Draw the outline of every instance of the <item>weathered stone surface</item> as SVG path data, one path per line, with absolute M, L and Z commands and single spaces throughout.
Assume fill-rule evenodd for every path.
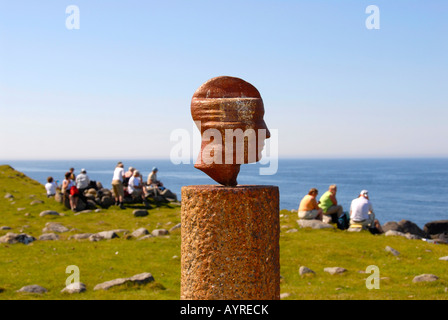
M 398 222 L 399 230 L 397 230 L 405 234 L 409 233 L 410 234 L 415 235 L 421 238 L 426 236 L 426 233 L 414 223 L 412 221 L 406 220 L 400 220 L 402 221 Z
M 72 283 L 67 286 L 63 289 L 62 288 L 61 293 L 69 293 L 67 294 L 81 293 L 86 291 L 86 286 L 85 284 L 80 282 L 75 282 L 77 283 Z
M 35 205 L 42 204 L 45 202 L 41 200 L 35 200 L 31 202 L 30 205 Z
M 181 223 L 180 223 L 176 224 L 176 225 L 169 229 L 169 232 L 173 232 L 173 231 L 181 228 Z
M 6 226 L 2 226 L 1 228 L 0 226 L 0 230 L 11 230 L 11 227 Z
M 138 285 L 149 283 L 155 281 L 153 276 L 149 273 L 145 272 L 147 273 L 143 273 L 135 275 L 129 278 L 120 278 L 104 282 L 99 284 L 94 287 L 93 291 L 100 290 L 107 290 L 113 287 L 120 286 L 130 283 L 136 284 L 140 284 Z
M 301 219 L 297 220 L 299 227 L 303 228 L 322 229 L 330 228 L 334 228 L 335 227 L 330 224 L 326 223 L 319 220 L 310 220 Z
M 207 186 L 188 186 L 182 188 L 181 229 L 182 242 L 181 251 L 181 299 L 190 299 L 211 300 L 220 299 L 229 300 L 233 299 L 244 300 L 268 300 L 279 299 L 280 293 L 279 238 L 280 233 L 279 220 L 279 196 L 278 187 L 270 186 L 247 186 L 227 187 L 216 185 Z
M 414 283 L 421 282 L 431 282 L 435 281 L 439 279 L 440 278 L 432 274 L 424 274 L 414 277 L 413 281 Z
M 68 228 L 59 223 L 53 222 L 48 222 L 47 224 L 46 222 L 45 228 L 43 228 L 42 232 L 45 233 L 56 232 L 61 233 L 68 232 L 69 230 Z
M 111 230 L 113 231 L 103 231 L 96 234 L 103 239 L 110 240 L 110 239 L 119 238 L 118 234 L 115 231 Z
M 44 210 L 46 211 L 42 211 L 39 215 L 41 217 L 48 215 L 60 216 L 60 213 L 59 213 L 55 211 L 49 210 Z
M 150 234 L 143 236 L 137 239 L 140 240 L 145 240 L 155 237 L 151 234 Z
M 39 236 L 39 240 L 42 241 L 55 240 L 59 240 L 59 236 L 57 234 L 53 233 L 46 233 Z
M 28 244 L 36 240 L 34 237 L 23 233 L 19 234 L 12 233 L 10 232 L 0 238 L 0 243 L 14 244 L 19 243 Z
M 131 235 L 136 238 L 146 235 L 150 234 L 148 233 L 150 232 L 146 229 L 144 228 L 140 228 L 136 230 L 131 234 Z
M 399 254 L 401 253 L 391 247 L 390 246 L 386 246 L 385 250 L 388 252 L 392 253 L 395 256 L 401 255 Z
M 168 235 L 169 233 L 169 231 L 165 229 L 156 229 L 151 232 L 152 235 L 158 237 L 156 236 L 161 236 Z
M 399 236 L 404 237 L 408 239 L 421 239 L 421 237 L 417 235 L 409 233 L 404 233 L 399 231 L 389 230 L 386 233 L 385 231 L 385 236 Z
M 48 290 L 43 287 L 38 285 L 27 285 L 29 286 L 25 286 L 15 292 L 23 292 L 41 294 L 48 292 L 46 291 Z
M 299 269 L 299 273 L 300 275 L 311 274 L 315 274 L 315 272 L 307 267 L 303 266 L 302 265 Z
M 440 257 L 439 260 L 446 261 L 448 261 L 448 256 L 444 256 L 446 257 Z
M 345 273 L 347 270 L 345 268 L 339 267 L 326 267 L 328 268 L 324 268 L 324 272 L 330 273 L 332 275 Z
M 134 217 L 143 217 L 148 215 L 149 214 L 147 210 L 141 209 L 136 209 L 138 210 L 134 210 L 133 213 Z
M 12 194 L 8 193 L 6 193 L 4 197 L 6 199 L 14 199 L 14 196 Z

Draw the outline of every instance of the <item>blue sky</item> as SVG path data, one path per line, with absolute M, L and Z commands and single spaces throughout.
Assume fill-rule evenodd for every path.
M 40 1 L 0 1 L 0 159 L 168 158 L 173 145 L 169 136 L 174 129 L 184 128 L 193 134 L 193 124 L 190 113 L 190 100 L 195 90 L 208 79 L 222 75 L 240 77 L 258 88 L 265 103 L 265 120 L 269 128 L 278 130 L 280 157 L 446 157 L 448 130 L 448 32 L 448 1 L 313 0 L 305 1 L 230 0 L 226 1 Z M 367 5 L 376 5 L 380 10 L 380 30 L 368 30 L 365 25 Z M 65 25 L 68 5 L 78 5 L 80 12 L 80 30 L 68 30 Z

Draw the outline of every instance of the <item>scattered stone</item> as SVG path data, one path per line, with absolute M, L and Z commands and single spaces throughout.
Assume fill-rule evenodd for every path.
M 140 284 L 138 285 L 149 283 L 154 281 L 154 280 L 153 276 L 149 273 L 140 273 L 142 274 L 135 275 L 129 278 L 120 278 L 104 282 L 95 286 L 93 290 L 95 291 L 98 290 L 107 290 L 113 287 L 124 285 L 129 283 Z
M 29 235 L 23 233 L 19 234 L 12 233 L 8 233 L 4 236 L 0 237 L 0 243 L 14 244 L 19 243 L 28 244 L 36 240 L 33 236 L 29 236 Z
M 112 230 L 113 231 L 103 231 L 96 234 L 103 239 L 109 240 L 115 238 L 119 238 L 119 237 L 116 232 Z
M 431 282 L 435 281 L 439 279 L 438 277 L 432 274 L 424 274 L 414 277 L 413 281 L 414 283 L 421 282 Z
M 99 241 L 105 239 L 97 234 L 92 234 L 88 237 L 89 241 L 94 242 Z
M 151 238 L 155 237 L 151 234 L 147 235 L 146 235 L 142 237 L 138 238 L 138 240 L 146 240 L 150 238 Z
M 8 193 L 6 193 L 4 197 L 6 199 L 14 199 L 14 196 L 12 194 Z
M 143 217 L 149 215 L 148 211 L 143 209 L 136 209 L 138 210 L 134 210 L 133 213 L 134 217 Z
M 310 220 L 301 219 L 297 220 L 299 227 L 303 228 L 322 229 L 329 228 L 333 228 L 335 227 L 330 224 L 326 223 L 319 220 Z
M 409 234 L 417 236 L 419 237 L 415 239 L 419 239 L 426 236 L 426 233 L 421 229 L 414 223 L 412 221 L 406 220 L 400 220 L 402 221 L 398 222 L 399 231 L 405 234 Z
M 446 233 L 448 233 L 448 220 L 440 220 L 436 221 L 430 222 L 426 224 L 425 225 L 423 230 L 429 235 L 436 235 Z
M 324 268 L 324 271 L 330 273 L 331 275 L 340 274 L 341 274 L 347 271 L 345 268 L 339 267 L 327 267 L 329 268 Z
M 399 253 L 398 251 L 394 249 L 389 246 L 386 246 L 385 250 L 388 252 L 392 253 L 395 257 L 396 256 L 400 255 L 400 251 Z
M 439 260 L 446 261 L 448 261 L 448 256 L 443 257 L 439 258 Z
M 162 236 L 169 235 L 169 231 L 165 229 L 157 229 L 153 230 L 151 234 L 154 236 Z
M 385 236 L 399 236 L 404 237 L 408 239 L 421 239 L 421 237 L 415 234 L 408 233 L 404 233 L 399 231 L 391 230 L 387 230 L 389 231 L 385 232 Z
M 298 230 L 294 228 L 287 230 L 286 233 L 293 233 L 298 232 Z
M 35 200 L 31 202 L 30 205 L 35 205 L 42 204 L 45 202 L 41 200 Z
M 61 233 L 68 232 L 69 230 L 68 228 L 59 223 L 53 222 L 48 222 L 42 230 L 43 233 L 56 232 Z
M 146 229 L 144 228 L 140 228 L 136 230 L 131 234 L 131 235 L 136 238 L 138 238 L 142 236 L 150 234 L 148 233 L 150 232 Z
M 47 289 L 44 288 L 38 285 L 27 285 L 29 286 L 25 286 L 15 292 L 24 292 L 33 293 L 42 294 L 47 292 Z
M 26 208 L 22 208 L 24 207 L 20 208 L 17 208 L 17 211 L 22 211 L 26 210 Z
M 49 210 L 44 210 L 46 211 L 42 211 L 39 215 L 41 217 L 48 215 L 60 216 L 60 213 L 59 213 L 55 211 Z
M 96 208 L 95 213 L 97 213 L 101 212 L 101 209 L 97 209 Z
M 40 241 L 55 240 L 59 240 L 59 236 L 57 234 L 53 233 L 44 233 L 46 234 L 42 234 L 39 238 Z
M 61 293 L 69 293 L 67 294 L 81 293 L 86 291 L 86 285 L 82 283 L 78 282 L 76 283 L 72 283 L 67 286 L 63 289 L 62 288 Z
M 1 228 L 0 226 L 0 230 L 11 230 L 11 227 L 6 226 L 2 226 Z
M 181 227 L 181 223 L 179 223 L 177 224 L 170 229 L 169 232 L 171 232 L 177 229 L 180 229 Z
M 69 237 L 68 240 L 74 239 L 77 240 L 87 239 L 91 236 L 93 235 L 90 233 L 83 233 L 81 234 L 76 234 Z
M 289 297 L 292 295 L 289 293 L 283 293 L 281 294 L 280 295 L 280 299 L 284 299 Z
M 303 266 L 302 265 L 299 269 L 299 273 L 300 275 L 311 274 L 315 274 L 315 272 L 307 267 Z

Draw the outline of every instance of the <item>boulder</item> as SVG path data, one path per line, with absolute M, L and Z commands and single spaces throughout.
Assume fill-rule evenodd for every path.
M 323 269 L 325 270 L 323 271 L 330 273 L 331 275 L 340 274 L 341 274 L 347 271 L 345 268 L 339 267 L 328 267 Z
M 408 239 L 421 239 L 421 237 L 417 235 L 409 233 L 404 233 L 399 231 L 389 230 L 386 233 L 385 231 L 385 236 L 400 236 L 404 237 Z
M 169 231 L 165 229 L 156 229 L 151 232 L 152 235 L 158 237 L 156 236 L 160 236 L 169 235 Z
M 38 240 L 41 241 L 55 240 L 59 240 L 59 236 L 57 234 L 53 233 L 45 233 L 45 234 L 40 235 Z
M 399 254 L 401 253 L 391 247 L 390 246 L 386 246 L 385 250 L 388 252 L 392 253 L 395 256 L 401 255 Z
M 39 215 L 41 217 L 49 215 L 57 216 L 61 216 L 59 215 L 61 214 L 55 211 L 49 210 L 44 210 L 46 211 L 42 211 Z
M 111 206 L 115 204 L 115 199 L 111 196 L 103 196 L 102 198 L 101 196 L 100 206 L 104 208 L 109 208 Z
M 14 196 L 12 194 L 8 193 L 6 193 L 4 197 L 6 199 L 14 199 Z
M 69 230 L 68 228 L 59 223 L 53 222 L 48 222 L 42 230 L 43 233 L 56 232 L 61 233 L 68 232 Z
M 12 233 L 8 233 L 4 236 L 0 237 L 0 243 L 14 244 L 19 243 L 28 244 L 36 240 L 34 237 L 23 233 L 19 234 Z
M 382 226 L 383 231 L 386 232 L 390 230 L 392 231 L 396 231 L 401 232 L 398 223 L 394 221 L 389 221 L 391 222 L 387 222 L 384 224 Z
M 34 205 L 42 204 L 45 202 L 41 200 L 35 200 L 33 201 L 29 204 L 33 206 Z
M 425 224 L 423 231 L 427 234 L 431 236 L 432 235 L 436 235 L 444 233 L 448 233 L 448 220 L 440 220 L 431 222 Z
M 78 282 L 74 283 L 72 283 L 67 286 L 63 289 L 62 288 L 61 293 L 69 293 L 67 294 L 81 293 L 86 291 L 86 285 L 82 283 Z
M 99 284 L 94 287 L 93 291 L 100 290 L 107 290 L 113 287 L 125 285 L 129 283 L 137 284 L 142 285 L 140 284 L 145 284 L 151 282 L 155 281 L 154 280 L 153 276 L 149 273 L 144 273 L 136 275 L 135 275 L 129 278 L 120 278 L 104 282 Z
M 322 229 L 330 228 L 334 228 L 335 227 L 330 224 L 326 223 L 319 220 L 310 220 L 301 219 L 297 220 L 299 227 L 303 228 Z
M 119 237 L 116 232 L 112 230 L 113 231 L 103 231 L 96 234 L 103 239 L 110 240 L 110 239 L 119 238 Z
M 76 234 L 69 237 L 68 240 L 74 239 L 77 240 L 87 239 L 91 236 L 93 235 L 90 233 L 83 233 L 81 234 Z
M 143 209 L 136 209 L 138 210 L 134 210 L 133 213 L 134 217 L 143 217 L 149 215 L 148 211 Z
M 148 233 L 150 232 L 146 229 L 144 228 L 140 228 L 136 230 L 131 234 L 131 235 L 136 238 L 138 238 L 142 236 L 150 234 Z
M 47 292 L 47 289 L 44 288 L 38 285 L 27 285 L 29 286 L 25 286 L 15 292 L 24 292 L 33 293 L 42 294 Z
M 55 197 L 54 196 L 55 201 L 59 203 L 63 203 L 64 197 L 62 193 L 60 192 L 56 192 Z
M 315 274 L 315 272 L 307 267 L 303 266 L 302 265 L 299 269 L 299 273 L 300 275 L 311 274 Z
M 413 281 L 411 281 L 415 283 L 420 282 L 431 282 L 435 281 L 439 279 L 438 277 L 432 274 L 424 274 L 414 277 Z
M 11 230 L 11 227 L 6 226 L 2 226 L 1 228 L 0 226 L 0 230 Z
M 446 257 L 440 257 L 439 260 L 446 261 L 448 261 L 448 256 L 444 256 Z
M 406 234 L 407 233 L 411 233 L 409 234 L 415 235 L 421 238 L 426 237 L 426 233 L 414 223 L 412 221 L 406 220 L 400 220 L 402 221 L 398 222 L 399 231 Z
M 88 199 L 86 204 L 86 208 L 89 210 L 95 210 L 97 209 L 97 205 L 96 205 L 95 201 Z

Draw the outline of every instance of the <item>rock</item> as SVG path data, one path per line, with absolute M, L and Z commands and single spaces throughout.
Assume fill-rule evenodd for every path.
M 294 228 L 287 230 L 286 233 L 293 233 L 298 232 L 298 230 Z
M 35 200 L 30 203 L 30 205 L 33 205 L 42 204 L 45 202 L 41 200 Z
M 169 235 L 169 231 L 165 229 L 156 229 L 151 232 L 152 235 L 158 237 L 156 236 L 160 236 Z
M 36 240 L 34 237 L 28 235 L 23 233 L 19 234 L 12 233 L 8 233 L 4 236 L 0 237 L 0 243 L 14 244 L 19 243 L 28 244 Z
M 53 233 L 46 233 L 39 236 L 39 240 L 41 241 L 54 240 L 59 240 L 59 236 L 57 234 Z
M 435 281 L 439 279 L 438 277 L 432 274 L 424 274 L 414 277 L 413 281 L 411 281 L 415 283 L 420 282 L 431 282 Z
M 389 246 L 386 246 L 385 250 L 388 252 L 392 253 L 395 257 L 396 256 L 400 255 L 400 251 L 399 253 L 398 251 L 394 249 Z
M 327 223 L 323 222 L 319 220 L 310 220 L 300 219 L 296 221 L 298 222 L 299 227 L 303 228 L 322 229 L 329 228 L 333 228 L 335 227 Z
M 44 210 L 46 211 L 42 211 L 39 215 L 41 217 L 49 215 L 57 216 L 61 216 L 60 215 L 58 212 L 50 210 Z
M 408 239 L 421 239 L 421 237 L 417 235 L 409 233 L 404 233 L 399 231 L 389 230 L 386 233 L 385 231 L 385 236 L 397 236 L 406 237 Z
M 304 266 L 301 266 L 299 269 L 299 273 L 300 275 L 309 274 L 314 274 L 316 273 L 312 270 Z
M 69 293 L 67 294 L 81 293 L 86 291 L 86 285 L 82 283 L 78 282 L 76 283 L 72 283 L 67 286 L 63 289 L 62 288 L 61 293 Z
M 177 224 L 170 229 L 169 231 L 171 232 L 177 229 L 180 229 L 181 227 L 181 223 L 179 223 Z
M 47 289 L 44 288 L 38 285 L 27 285 L 29 286 L 25 286 L 15 292 L 24 292 L 33 293 L 42 294 L 47 292 Z
M 284 299 L 289 297 L 290 296 L 292 295 L 289 293 L 281 293 L 280 295 L 280 299 Z
M 101 198 L 100 205 L 100 206 L 104 208 L 108 208 L 113 205 L 115 204 L 115 199 L 111 196 L 104 196 Z
M 14 196 L 12 194 L 8 193 L 6 193 L 4 197 L 6 199 L 14 199 Z
M 104 238 L 97 234 L 92 234 L 88 237 L 89 241 L 94 242 L 99 241 L 104 239 Z
M 74 239 L 77 240 L 87 239 L 91 236 L 93 235 L 90 233 L 83 233 L 81 234 L 76 234 L 69 237 L 68 240 Z
M 398 222 L 399 231 L 406 234 L 407 233 L 411 233 L 409 234 L 415 235 L 421 238 L 424 237 L 426 237 L 426 233 L 421 229 L 414 223 L 408 220 L 400 220 L 402 221 Z
M 111 240 L 109 239 L 119 238 L 118 234 L 114 231 L 113 230 L 111 231 L 103 231 L 96 234 L 101 237 L 102 239 Z
M 145 284 L 151 282 L 155 281 L 154 280 L 153 276 L 149 273 L 142 273 L 133 276 L 129 278 L 120 278 L 113 280 L 107 281 L 103 283 L 96 285 L 93 290 L 95 291 L 98 290 L 107 290 L 113 287 L 124 285 L 130 283 L 137 284 L 142 285 L 140 284 Z
M 2 226 L 1 228 L 0 226 L 0 230 L 11 230 L 11 227 L 6 226 Z
M 136 238 L 146 235 L 150 234 L 148 233 L 150 232 L 146 229 L 144 228 L 140 228 L 136 230 L 131 234 L 131 235 Z
M 155 237 L 151 234 L 147 235 L 146 235 L 142 237 L 138 238 L 138 240 L 146 240 L 150 238 L 151 238 Z
M 427 233 L 425 234 L 431 235 L 435 235 L 444 233 L 448 233 L 448 220 L 440 220 L 431 222 L 425 224 L 423 231 Z
M 386 223 L 382 225 L 382 228 L 385 233 L 390 230 L 393 231 L 397 231 L 401 232 L 398 223 L 394 221 L 389 221 L 391 222 L 386 222 Z
M 443 257 L 439 258 L 439 260 L 446 261 L 448 261 L 448 256 Z
M 43 234 L 44 233 L 55 232 L 61 233 L 68 232 L 69 230 L 68 228 L 59 223 L 53 222 L 48 222 L 50 223 L 46 223 L 45 228 L 42 229 Z
M 143 209 L 136 209 L 138 210 L 134 210 L 133 213 L 134 217 L 143 217 L 149 215 L 148 211 Z
M 97 207 L 96 203 L 92 200 L 88 199 L 86 205 L 87 209 L 92 210 L 96 210 L 97 208 Z
M 339 267 L 328 267 L 323 269 L 325 270 L 323 271 L 330 273 L 331 275 L 340 274 L 341 274 L 347 271 L 345 268 Z

